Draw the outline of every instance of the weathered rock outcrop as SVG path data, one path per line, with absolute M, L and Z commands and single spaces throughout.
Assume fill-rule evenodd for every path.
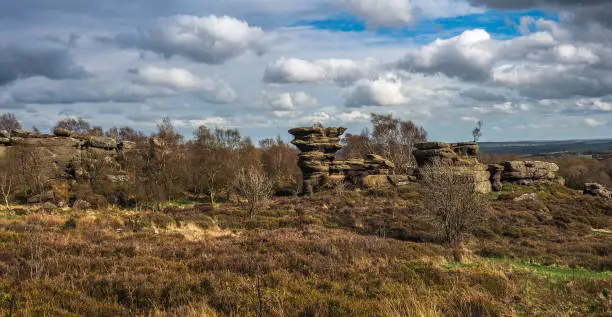
M 340 127 L 304 127 L 292 129 L 288 132 L 296 138 L 291 142 L 301 151 L 298 164 L 303 173 L 304 184 L 304 192 L 309 193 L 347 183 L 356 186 L 370 189 L 395 186 L 395 183 L 403 183 L 409 179 L 397 179 L 393 181 L 387 176 L 392 173 L 394 166 L 392 162 L 377 154 L 368 154 L 365 158 L 340 161 L 335 160 L 335 153 L 342 148 L 340 144 L 340 137 L 347 129 Z
M 335 153 L 343 147 L 340 144 L 340 137 L 346 130 L 346 128 L 338 127 L 322 128 L 324 127 L 304 127 L 292 129 L 288 132 L 296 138 L 291 142 L 302 152 L 299 156 L 299 166 L 303 173 L 303 188 L 305 192 L 311 193 L 329 185 L 330 168 L 332 163 L 335 159 Z
M 549 162 L 533 161 L 508 161 L 504 163 L 504 169 L 502 173 L 502 181 L 507 182 L 514 182 L 523 185 L 527 185 L 539 182 L 561 182 L 557 175 L 559 169 L 558 165 Z
M 46 181 L 61 181 L 84 180 L 91 178 L 87 170 L 96 169 L 103 165 L 105 171 L 116 177 L 122 178 L 121 166 L 118 162 L 118 157 L 122 152 L 133 148 L 133 144 L 126 142 L 118 143 L 115 139 L 98 136 L 82 136 L 72 137 L 72 131 L 64 129 L 55 129 L 54 135 L 31 135 L 26 132 L 12 132 L 0 131 L 0 153 L 6 154 L 8 149 L 21 149 L 37 157 L 36 161 L 44 167 Z M 3 135 L 10 136 L 2 139 Z
M 590 195 L 604 198 L 612 200 L 612 190 L 608 189 L 604 186 L 600 184 L 594 183 L 587 183 L 586 185 L 585 183 L 585 188 L 584 193 Z
M 413 153 L 420 169 L 430 164 L 437 162 L 447 165 L 452 171 L 464 177 L 466 182 L 474 186 L 475 191 L 482 193 L 489 193 L 493 189 L 490 180 L 491 176 L 487 166 L 480 163 L 476 157 L 478 153 L 479 149 L 477 144 L 472 142 L 468 143 L 463 143 L 451 144 L 440 142 L 429 142 L 425 143 L 416 144 L 416 149 Z

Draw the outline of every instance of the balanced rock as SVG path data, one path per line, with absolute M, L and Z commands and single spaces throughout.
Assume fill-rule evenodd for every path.
M 332 127 L 326 128 L 315 126 L 311 127 L 302 127 L 289 130 L 289 133 L 295 137 L 292 143 L 302 152 L 299 156 L 298 164 L 303 174 L 304 183 L 303 187 L 305 192 L 310 193 L 326 187 L 331 187 L 330 175 L 331 167 L 335 159 L 335 153 L 341 149 L 340 137 L 347 129 L 342 127 Z M 336 175 L 342 175 L 343 173 L 337 171 Z

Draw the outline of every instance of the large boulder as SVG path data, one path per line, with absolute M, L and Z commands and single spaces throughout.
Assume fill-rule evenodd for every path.
M 73 135 L 73 131 L 63 128 L 56 128 L 52 131 L 55 136 L 62 137 L 70 137 Z
M 612 199 L 612 190 L 608 189 L 604 186 L 600 184 L 594 183 L 587 183 L 586 185 L 585 183 L 585 188 L 584 193 L 590 195 L 604 198 L 608 199 Z
M 557 176 L 556 174 L 559 169 L 558 165 L 549 162 L 531 161 L 509 161 L 504 163 L 504 171 L 502 174 L 502 179 L 506 181 L 536 180 L 556 180 Z
M 117 149 L 118 145 L 117 141 L 115 139 L 108 137 L 97 136 L 93 136 L 88 138 L 86 144 L 90 147 L 103 149 L 112 150 Z
M 392 188 L 393 186 L 387 175 L 370 175 L 363 177 L 361 186 L 366 189 L 383 189 Z
M 31 132 L 23 129 L 16 129 L 11 131 L 11 137 L 18 137 L 23 138 L 27 137 L 31 135 Z

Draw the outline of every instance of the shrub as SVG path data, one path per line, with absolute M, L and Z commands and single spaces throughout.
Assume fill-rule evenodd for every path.
M 473 182 L 471 185 L 468 178 L 453 171 L 451 167 L 444 163 L 438 161 L 427 166 L 422 170 L 424 206 L 437 228 L 437 232 L 443 241 L 450 244 L 458 244 L 466 234 L 475 228 L 477 224 L 483 217 L 488 207 L 485 199 L 479 194 L 475 192 Z
M 252 169 L 247 170 L 243 169 L 239 172 L 237 179 L 236 186 L 237 193 L 244 199 L 244 203 L 250 217 L 254 217 L 255 213 L 261 210 L 272 196 L 273 192 L 273 184 L 267 177 L 267 176 L 258 170 Z
M 88 202 L 84 200 L 79 199 L 74 202 L 72 206 L 73 209 L 76 210 L 82 211 L 87 210 L 91 208 L 91 204 Z
M 76 229 L 77 225 L 77 223 L 75 219 L 73 218 L 69 218 L 71 219 L 66 220 L 62 227 L 65 230 Z

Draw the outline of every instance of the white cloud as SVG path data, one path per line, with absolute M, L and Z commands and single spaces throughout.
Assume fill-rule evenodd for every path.
M 584 121 L 585 124 L 591 127 L 597 127 L 605 125 L 607 123 L 604 121 L 599 120 L 592 118 L 585 118 Z
M 509 102 L 505 102 L 503 103 L 499 103 L 488 106 L 481 106 L 473 107 L 472 109 L 480 113 L 485 114 L 514 114 L 523 111 L 527 111 L 531 109 L 529 105 L 521 103 Z
M 483 80 L 487 78 L 490 70 L 495 61 L 496 53 L 496 48 L 492 47 L 492 42 L 491 37 L 486 31 L 479 29 L 467 31 L 456 37 L 444 40 L 439 39 L 421 48 L 413 50 L 407 54 L 404 60 L 399 63 L 399 67 L 411 71 L 416 71 L 434 74 L 437 73 L 442 73 L 452 77 L 456 77 L 467 80 Z
M 476 123 L 480 121 L 478 118 L 472 117 L 461 117 L 460 119 L 463 121 L 469 122 Z
M 361 80 L 351 89 L 346 98 L 346 107 L 352 107 L 375 106 L 395 106 L 407 104 L 410 100 L 405 90 L 403 79 L 392 75 L 387 75 L 387 76 L 372 80 Z
M 237 96 L 233 89 L 225 82 L 206 77 L 202 78 L 196 76 L 186 69 L 178 68 L 160 68 L 151 66 L 147 66 L 133 71 L 137 76 L 137 81 L 147 85 L 156 85 L 170 88 L 177 91 L 196 92 L 201 92 L 204 99 L 210 102 L 217 103 L 229 103 L 236 100 Z
M 410 0 L 337 0 L 345 6 L 349 12 L 363 18 L 373 25 L 378 26 L 396 26 L 410 24 L 413 20 L 413 14 Z
M 296 58 L 282 58 L 268 65 L 265 71 L 264 77 L 264 81 L 270 83 L 329 83 L 341 85 L 347 85 L 363 78 L 368 78 L 376 74 L 379 68 L 379 62 L 373 59 L 356 60 L 344 59 L 322 59 L 310 61 Z
M 612 103 L 610 102 L 606 102 L 598 98 L 594 99 L 583 99 L 579 100 L 576 102 L 576 106 L 581 109 L 591 110 L 596 111 L 608 112 L 612 111 Z
M 296 121 L 294 122 L 297 124 L 305 125 L 318 123 L 327 124 L 340 124 L 363 123 L 367 123 L 370 119 L 370 115 L 359 111 L 354 110 L 350 112 L 322 111 L 317 112 L 304 116 Z
M 262 94 L 265 101 L 268 106 L 272 109 L 279 111 L 299 110 L 304 108 L 313 107 L 319 104 L 318 103 L 317 99 L 304 92 L 284 93 L 275 94 L 264 91 Z
M 269 36 L 259 27 L 251 27 L 248 23 L 229 16 L 216 16 L 212 15 L 203 17 L 184 15 L 179 15 L 162 19 L 153 27 L 135 34 L 121 34 L 110 40 L 124 47 L 132 47 L 157 53 L 167 58 L 177 55 L 197 62 L 209 64 L 222 64 L 228 60 L 249 52 L 253 52 L 257 54 L 262 54 L 266 51 L 269 40 Z

